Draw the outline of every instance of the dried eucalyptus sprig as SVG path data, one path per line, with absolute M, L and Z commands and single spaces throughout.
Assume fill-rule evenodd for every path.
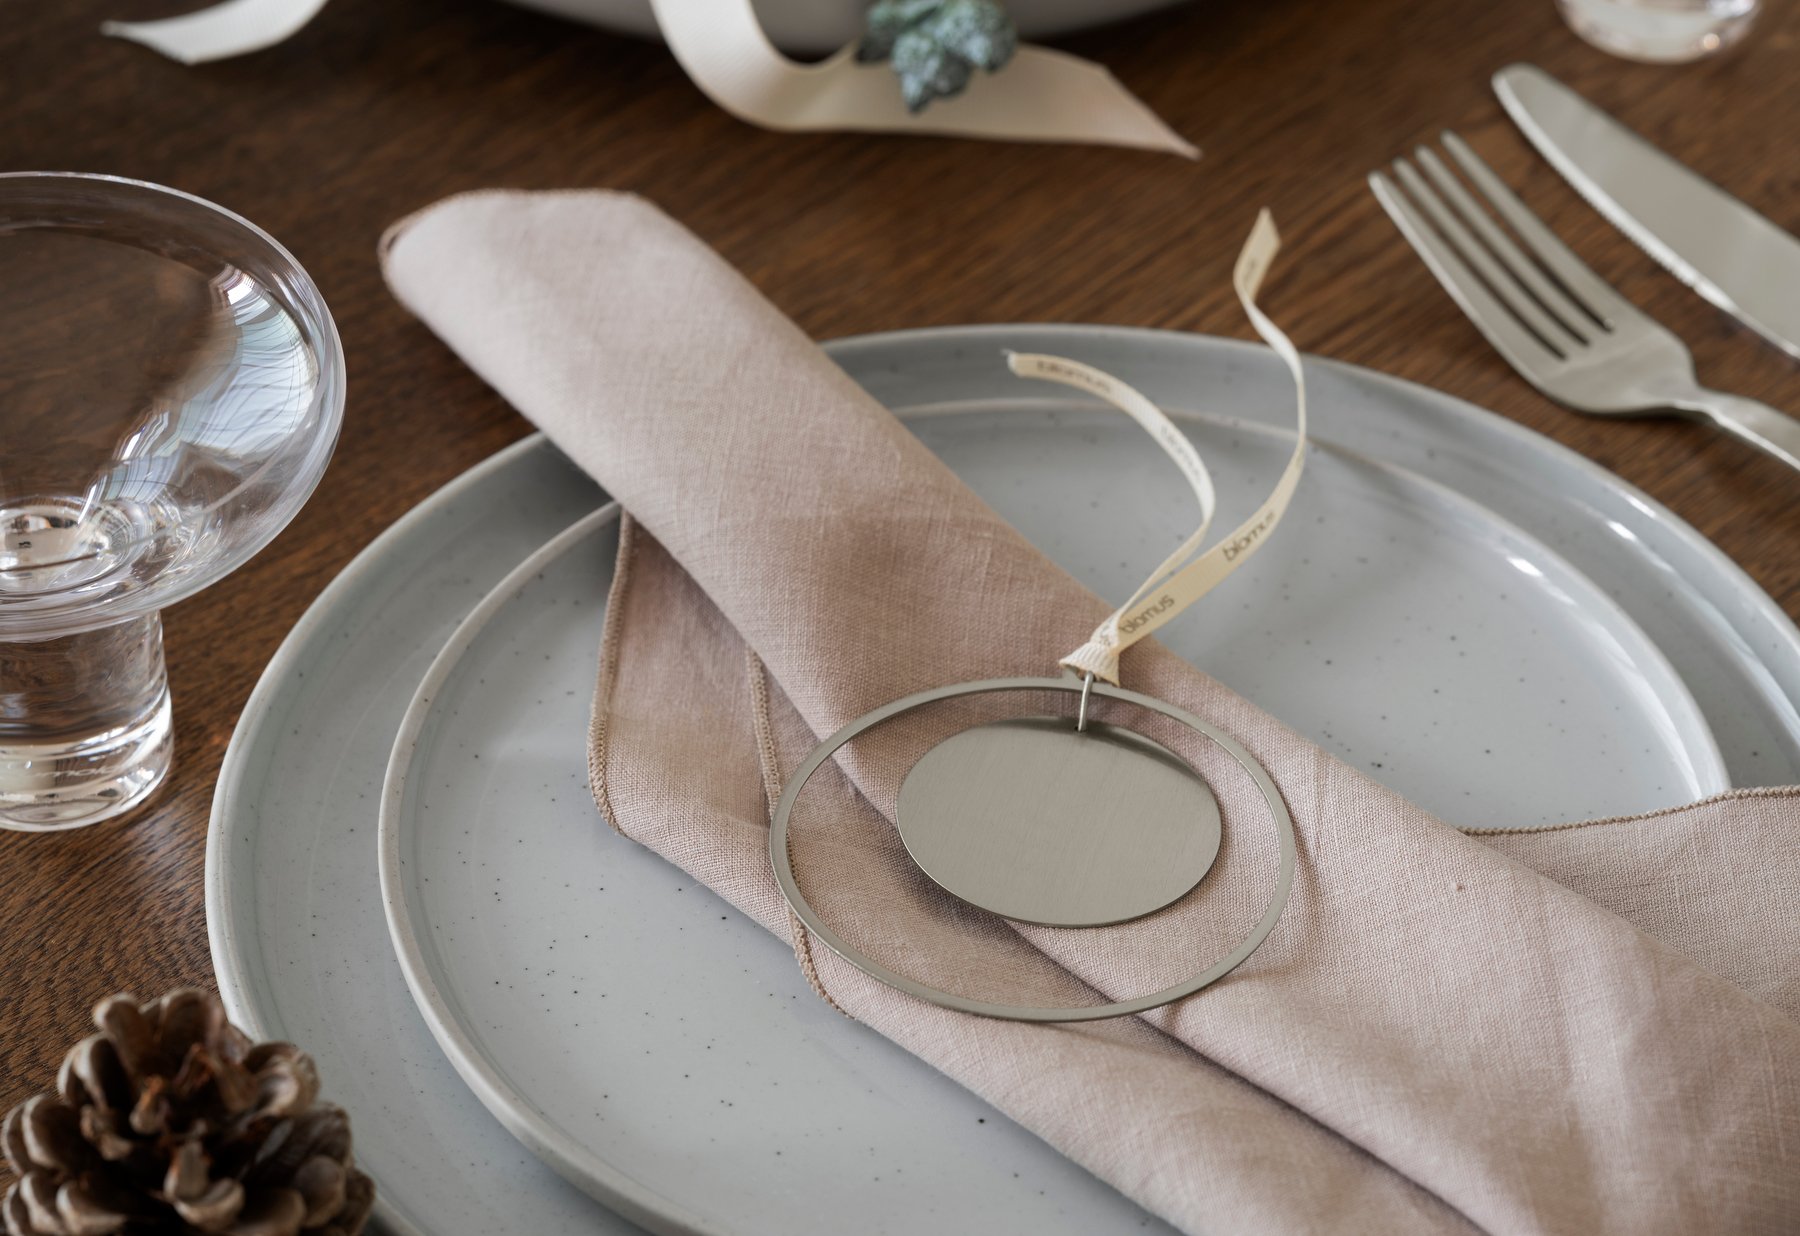
M 39 1094 L 9 1111 L 0 1129 L 6 1159 L 18 1177 L 0 1204 L 4 1230 L 15 1236 L 359 1236 L 373 1204 L 373 1183 L 353 1165 L 348 1117 L 340 1108 L 315 1101 L 320 1083 L 311 1058 L 288 1043 L 255 1043 L 228 1022 L 217 997 L 196 989 L 179 989 L 148 1003 L 118 994 L 99 1003 L 93 1015 L 100 1030 L 71 1048 L 59 1073 L 56 1094 Z
M 998 0 L 879 0 L 868 10 L 865 36 L 856 53 L 862 62 L 888 61 L 899 78 L 903 98 L 910 112 L 918 113 L 935 99 L 952 97 L 964 91 L 976 68 L 992 72 L 1004 66 L 1018 47 L 1017 29 Z

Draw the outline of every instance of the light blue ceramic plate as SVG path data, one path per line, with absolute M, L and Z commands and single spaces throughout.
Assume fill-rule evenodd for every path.
M 550 448 L 532 439 L 459 479 L 374 543 L 316 603 L 272 663 L 245 713 L 221 775 L 208 861 L 209 916 L 220 983 L 234 1016 L 256 1033 L 304 1042 L 357 1122 L 359 1157 L 379 1182 L 390 1227 L 432 1233 L 616 1231 L 624 1224 L 538 1162 L 482 1104 L 568 1177 L 666 1231 L 1113 1231 L 1146 1218 L 940 1076 L 814 1004 L 785 949 L 667 865 L 607 832 L 585 795 L 581 747 L 608 567 L 604 526 L 570 533 L 500 589 L 501 578 L 604 499 Z M 1313 364 L 1316 452 L 1295 513 L 1263 555 L 1167 633 L 1172 646 L 1258 702 L 1455 823 L 1514 826 L 1663 806 L 1734 784 L 1800 781 L 1800 638 L 1777 608 L 1693 531 L 1598 468 L 1499 418 L 1361 370 Z M 1165 459 L 1118 416 L 1051 400 L 1005 373 L 1000 347 L 1067 353 L 1117 372 L 1184 417 L 1222 482 L 1223 524 L 1274 477 L 1292 404 L 1280 366 L 1254 347 L 1190 336 L 1074 327 L 943 330 L 845 341 L 831 351 L 1014 523 L 1099 592 L 1123 595 L 1186 527 L 1191 500 Z M 441 649 L 429 702 L 414 707 L 389 819 L 396 918 L 425 1019 L 416 1011 L 384 927 L 374 837 L 384 769 L 404 712 Z M 454 630 L 491 589 L 480 617 Z

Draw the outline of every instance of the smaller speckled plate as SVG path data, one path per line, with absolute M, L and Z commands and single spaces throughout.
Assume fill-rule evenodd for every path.
M 515 569 L 460 626 L 425 677 L 400 728 L 382 800 L 380 875 L 396 952 L 428 1026 L 479 1099 L 554 1169 L 639 1222 L 670 1232 L 810 1234 L 958 1230 L 1085 1233 L 1134 1226 L 1147 1218 L 1069 1164 L 1047 1172 L 1031 1139 L 865 1029 L 832 1015 L 811 995 L 784 947 L 668 863 L 613 833 L 596 816 L 585 783 L 586 722 L 617 532 L 610 509 L 577 523 Z M 1620 606 L 1557 554 L 1492 511 L 1422 476 L 1344 450 L 1325 433 L 1283 538 L 1163 638 L 1178 652 L 1288 706 L 1287 718 L 1451 819 L 1474 825 L 1534 824 L 1699 797 L 1727 786 L 1723 760 L 1692 697 L 1665 657 Z M 1039 546 L 1105 591 L 1122 594 L 1179 528 L 1165 527 L 1180 492 L 1132 425 L 1104 411 L 1020 397 L 907 417 L 927 443 Z M 1292 448 L 1286 430 L 1182 412 L 1179 418 L 1220 478 L 1223 510 L 1250 506 Z M 1106 520 L 1084 518 L 1100 495 L 1110 503 Z
M 838 1236 L 848 1232 L 935 1233 L 942 1229 L 1043 1236 L 1168 1229 L 975 1097 L 816 999 L 793 964 L 791 950 L 655 854 L 616 835 L 597 817 L 586 783 L 585 726 L 617 540 L 617 506 L 609 506 L 567 529 L 509 574 L 465 620 L 428 672 L 401 727 L 383 796 L 381 878 L 397 956 L 429 1027 L 479 1099 L 549 1165 L 623 1214 L 659 1232 Z

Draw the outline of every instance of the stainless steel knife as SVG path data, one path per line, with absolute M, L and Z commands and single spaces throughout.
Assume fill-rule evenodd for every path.
M 1542 70 L 1517 63 L 1496 73 L 1492 82 L 1502 104 L 1534 146 L 1597 210 L 1691 288 L 1800 360 L 1800 241 L 1736 198 L 1667 155 Z

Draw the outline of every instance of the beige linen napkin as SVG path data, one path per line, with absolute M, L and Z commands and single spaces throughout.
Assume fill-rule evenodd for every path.
M 1139 1202 L 1189 1232 L 1776 1232 L 1800 1227 L 1800 882 L 1792 857 L 1800 790 L 1750 791 L 1645 818 L 1472 838 L 1427 815 L 1152 643 L 1126 655 L 1123 681 L 1227 729 L 1269 768 L 1296 822 L 1300 860 L 1288 913 L 1259 953 L 1215 988 L 1142 1018 L 1072 1026 L 1007 1024 L 949 1012 L 886 989 L 822 949 L 799 949 L 828 999 L 978 1092 Z M 793 925 L 766 863 L 769 795 L 818 737 L 890 699 L 936 684 L 1050 671 L 1109 608 L 1030 546 L 703 244 L 643 201 L 606 192 L 489 193 L 454 198 L 397 225 L 385 244 L 388 279 L 399 297 L 632 512 L 614 587 L 594 719 L 592 772 L 607 817 L 785 936 Z M 1261 799 L 1217 751 L 1124 713 L 1199 763 L 1219 793 L 1228 837 L 1215 870 L 1193 895 L 1153 918 L 1097 932 L 1014 927 L 959 908 L 912 871 L 888 822 L 900 775 L 932 739 L 982 713 L 979 707 L 887 728 L 858 743 L 810 789 L 793 822 L 800 879 L 827 919 L 885 962 L 968 995 L 1024 1000 L 1123 998 L 1174 981 L 1222 956 L 1262 908 L 1274 852 Z

